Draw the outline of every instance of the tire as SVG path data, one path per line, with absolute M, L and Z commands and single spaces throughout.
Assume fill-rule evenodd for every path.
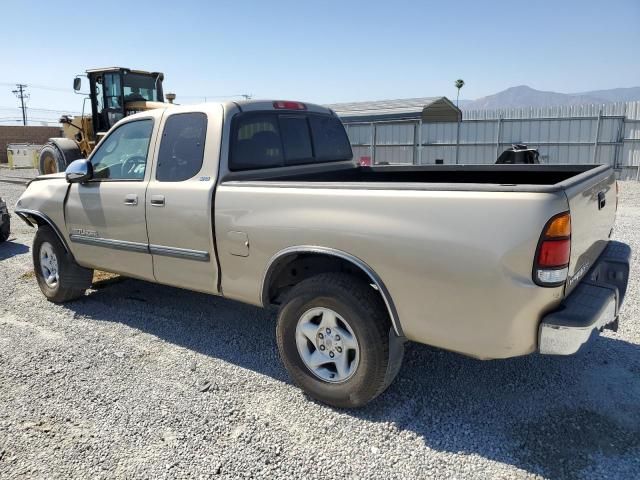
M 280 357 L 292 380 L 312 398 L 334 407 L 351 408 L 365 405 L 383 392 L 391 383 L 400 369 L 404 352 L 404 341 L 395 335 L 387 310 L 382 300 L 375 290 L 357 277 L 341 273 L 325 273 L 305 280 L 293 287 L 283 302 L 279 311 L 276 333 Z M 328 363 L 314 369 L 308 365 L 317 363 L 323 353 Z M 334 327 L 327 329 L 323 325 L 333 323 Z M 337 320 L 331 320 L 335 313 Z
M 56 173 L 65 171 L 66 167 L 65 160 L 60 151 L 52 144 L 48 143 L 41 149 L 39 157 L 39 171 L 41 175 Z
M 0 215 L 0 243 L 2 243 L 6 241 L 9 237 L 10 233 L 10 218 L 7 214 L 6 216 L 2 215 L 1 217 Z
M 54 231 L 49 226 L 40 226 L 36 233 L 33 244 L 33 260 L 34 270 L 38 285 L 47 299 L 55 303 L 61 303 L 82 297 L 87 289 L 91 284 L 93 270 L 84 268 L 78 265 L 66 251 Z

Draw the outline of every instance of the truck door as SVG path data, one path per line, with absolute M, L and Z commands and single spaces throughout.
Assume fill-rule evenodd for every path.
M 146 213 L 150 252 L 152 253 L 155 278 L 157 282 L 209 293 L 218 293 L 218 272 L 214 246 L 213 221 L 213 198 L 220 147 L 220 126 L 222 115 L 222 107 L 217 105 L 216 115 L 192 111 L 184 113 L 167 111 L 161 127 L 161 137 L 153 173 L 147 190 Z
M 154 126 L 154 118 L 144 118 L 124 123 L 108 134 L 90 158 L 94 173 L 92 180 L 82 184 L 75 183 L 71 185 L 65 207 L 65 219 L 71 242 L 72 252 L 80 264 L 144 279 L 153 280 L 152 260 L 148 248 L 148 241 L 145 217 L 145 194 L 150 174 L 148 163 L 150 142 Z

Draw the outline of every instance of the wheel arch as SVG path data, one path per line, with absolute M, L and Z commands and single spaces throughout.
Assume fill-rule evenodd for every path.
M 71 251 L 65 239 L 60 230 L 53 221 L 45 214 L 37 210 L 23 209 L 18 209 L 14 211 L 26 224 L 32 227 L 38 226 L 39 227 L 45 225 L 49 226 L 54 232 L 59 239 L 67 254 L 72 255 Z
M 392 298 L 385 284 L 376 272 L 366 262 L 351 254 L 334 248 L 314 246 L 297 246 L 286 248 L 275 254 L 268 263 L 262 280 L 259 293 L 263 306 L 271 305 L 281 292 L 289 288 L 303 280 L 319 273 L 342 270 L 338 269 L 347 266 L 350 272 L 360 276 L 375 286 L 387 309 L 394 331 L 399 338 L 404 336 L 396 308 Z M 292 285 L 287 282 L 289 271 L 296 266 L 307 264 L 313 265 L 314 260 L 324 261 L 321 267 L 313 267 L 295 280 Z M 327 264 L 326 259 L 332 260 Z

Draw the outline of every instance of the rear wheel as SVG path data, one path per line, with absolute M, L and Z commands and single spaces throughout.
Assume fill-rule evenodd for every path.
M 65 302 L 83 296 L 86 289 L 91 283 L 93 271 L 79 266 L 66 251 L 54 231 L 49 226 L 40 226 L 36 233 L 33 245 L 33 260 L 35 276 L 42 292 L 48 300 L 57 303 Z
M 403 340 L 395 336 L 385 305 L 376 291 L 356 277 L 340 273 L 327 273 L 310 278 L 293 287 L 280 309 L 277 327 L 277 339 L 280 356 L 293 381 L 312 397 L 329 405 L 348 408 L 361 406 L 372 400 L 386 389 L 398 373 L 402 360 L 404 349 Z
M 51 144 L 46 144 L 41 150 L 39 158 L 39 170 L 41 174 L 51 174 L 61 172 L 66 169 L 65 161 L 62 155 L 56 147 Z

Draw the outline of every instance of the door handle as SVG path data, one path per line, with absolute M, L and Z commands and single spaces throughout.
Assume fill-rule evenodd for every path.
M 152 195 L 151 197 L 150 204 L 153 206 L 163 207 L 165 204 L 165 199 L 164 195 Z
M 135 194 L 129 194 L 125 196 L 124 203 L 125 205 L 134 206 L 138 204 L 138 196 Z

